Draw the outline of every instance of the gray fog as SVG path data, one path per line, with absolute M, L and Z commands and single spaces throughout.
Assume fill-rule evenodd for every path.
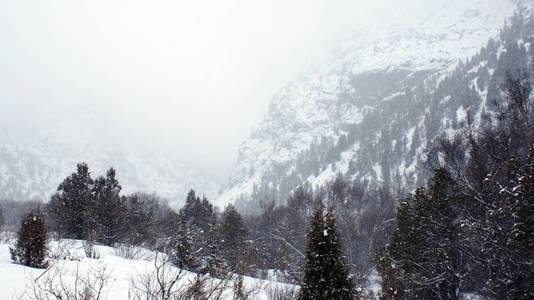
M 14 136 L 31 138 L 54 133 L 55 128 L 80 120 L 79 126 L 96 126 L 107 136 L 110 144 L 149 145 L 168 151 L 223 181 L 227 178 L 236 159 L 238 147 L 266 112 L 271 96 L 291 80 L 324 64 L 335 56 L 336 51 L 360 25 L 370 22 L 382 22 L 393 15 L 405 17 L 404 12 L 413 11 L 413 6 L 425 1 L 402 2 L 404 8 L 393 7 L 395 1 L 375 1 L 347 0 L 331 1 L 309 0 L 285 1 L 144 1 L 130 0 L 86 1 L 29 1 L 1 0 L 0 8 L 0 117 L 4 130 Z

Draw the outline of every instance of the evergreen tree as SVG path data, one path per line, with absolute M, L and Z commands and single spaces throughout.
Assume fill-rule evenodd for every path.
M 198 227 L 203 233 L 207 233 L 210 228 L 210 220 L 214 215 L 214 211 L 212 205 L 205 196 L 202 200 L 196 195 L 194 190 L 190 190 L 187 196 L 185 205 L 180 211 L 181 217 L 185 219 L 186 223 L 189 225 Z
M 198 262 L 199 258 L 197 254 L 193 248 L 194 240 L 195 233 L 191 232 L 190 227 L 186 223 L 184 219 L 180 218 L 179 217 L 177 227 L 174 233 L 171 237 L 169 243 L 166 248 L 166 251 L 170 258 L 173 264 L 179 267 L 179 268 L 194 271 L 200 266 Z
M 155 241 L 154 215 L 153 208 L 146 208 L 144 201 L 141 200 L 138 195 L 127 196 L 125 202 L 127 211 L 124 219 L 125 233 L 124 238 L 125 242 L 135 245 L 146 243 L 149 245 L 153 245 Z
M 210 218 L 208 236 L 206 246 L 207 249 L 206 254 L 205 261 L 201 270 L 199 270 L 203 273 L 209 273 L 212 277 L 222 278 L 227 274 L 228 270 L 228 265 L 221 252 L 221 240 L 219 236 L 219 232 L 218 225 L 214 214 L 211 220 Z
M 332 300 L 352 299 L 356 296 L 353 290 L 351 278 L 348 275 L 348 269 L 339 243 L 339 239 L 335 227 L 335 220 L 330 211 L 325 213 L 322 203 L 314 213 L 311 222 L 311 227 L 307 235 L 307 243 L 305 269 L 301 287 L 298 298 L 300 300 Z
M 216 219 L 212 204 L 204 197 L 202 200 L 196 194 L 194 190 L 190 190 L 187 196 L 185 205 L 180 211 L 177 218 L 177 231 L 173 234 L 168 248 L 173 257 L 174 263 L 179 266 L 186 269 L 202 273 L 213 271 L 220 268 L 214 265 L 212 269 L 207 262 L 211 259 L 217 265 L 219 257 L 215 249 L 219 246 L 219 241 L 214 235 L 216 228 Z
M 448 299 L 457 299 L 459 296 L 460 278 L 465 274 L 462 268 L 463 254 L 459 248 L 461 242 L 458 218 L 460 214 L 460 210 L 462 198 L 454 181 L 445 169 L 440 168 L 434 171 L 434 175 L 429 182 L 428 201 L 419 204 L 423 205 L 423 229 L 426 234 L 425 242 L 427 243 L 428 250 L 424 256 L 429 268 L 433 294 Z
M 10 248 L 11 258 L 13 262 L 36 268 L 46 268 L 48 264 L 46 260 L 47 244 L 47 231 L 43 217 L 40 211 L 31 211 L 23 217 L 20 228 L 17 233 L 18 239 L 14 248 Z
M 243 265 L 244 261 L 244 257 L 247 246 L 246 244 L 248 236 L 248 230 L 241 216 L 233 205 L 229 204 L 225 209 L 223 214 L 220 228 L 221 246 L 221 250 L 231 270 L 235 272 L 244 272 L 247 266 Z
M 397 211 L 397 228 L 393 234 L 390 242 L 386 247 L 378 261 L 378 270 L 383 278 L 383 299 L 458 299 L 459 293 L 460 281 L 464 274 L 462 267 L 463 256 L 460 250 L 460 235 L 457 221 L 460 197 L 454 182 L 444 169 L 437 169 L 429 183 L 429 188 L 428 192 L 421 188 L 416 190 L 414 195 L 401 202 Z
M 57 193 L 53 195 L 47 207 L 47 211 L 52 217 L 55 222 L 56 230 L 61 234 L 68 238 L 81 239 L 85 238 L 88 224 L 88 218 L 91 212 L 90 207 L 92 196 L 92 188 L 94 183 L 89 171 L 87 164 L 81 163 L 77 165 L 77 171 L 68 177 L 58 186 Z
M 127 214 L 126 198 L 120 196 L 121 187 L 116 177 L 116 171 L 112 167 L 108 170 L 105 177 L 101 176 L 94 181 L 91 177 L 87 164 L 81 162 L 77 167 L 77 171 L 68 177 L 58 186 L 57 193 L 53 195 L 47 206 L 47 211 L 57 232 L 68 238 L 83 239 L 95 239 L 99 242 L 109 245 L 124 240 L 128 229 L 125 218 Z
M 125 199 L 120 196 L 121 186 L 116 178 L 116 173 L 115 169 L 111 168 L 107 172 L 106 177 L 100 177 L 95 180 L 92 190 L 92 194 L 89 211 L 87 215 L 88 223 L 88 230 L 94 231 L 97 241 L 109 245 L 122 239 L 124 232 L 124 220 L 126 213 Z
M 382 295 L 381 299 L 411 299 L 410 290 L 412 290 L 413 282 L 409 277 L 421 263 L 421 250 L 424 246 L 424 232 L 421 230 L 420 221 L 417 217 L 416 202 L 426 201 L 426 193 L 424 189 L 418 188 L 414 194 L 403 200 L 399 204 L 396 215 L 396 229 L 393 233 L 390 241 L 386 247 L 379 252 L 377 259 L 377 269 L 382 278 Z M 419 297 L 420 300 L 425 297 Z

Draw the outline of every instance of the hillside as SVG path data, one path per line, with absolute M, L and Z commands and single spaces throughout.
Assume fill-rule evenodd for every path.
M 505 72 L 523 67 L 522 63 L 530 54 L 529 44 L 533 29 L 513 14 L 520 10 L 524 18 L 529 19 L 532 6 L 528 1 L 503 1 L 489 5 L 484 1 L 449 1 L 428 8 L 408 25 L 392 23 L 384 25 L 370 25 L 361 29 L 344 50 L 342 56 L 319 72 L 294 81 L 273 97 L 269 111 L 260 125 L 240 147 L 238 162 L 226 190 L 217 200 L 218 205 L 235 201 L 243 208 L 257 209 L 257 204 L 249 203 L 250 199 L 274 199 L 281 203 L 295 187 L 304 183 L 317 187 L 325 184 L 340 174 L 350 180 L 357 180 L 370 187 L 384 186 L 388 188 L 410 190 L 423 183 L 427 176 L 424 171 L 425 150 L 442 132 L 453 134 L 454 128 L 464 121 L 468 111 L 475 119 L 480 116 L 488 99 L 495 98 Z
M 100 299 L 143 299 L 148 296 L 143 293 L 145 286 L 145 278 L 153 278 L 151 284 L 156 288 L 156 267 L 164 269 L 164 273 L 159 274 L 161 280 L 166 280 L 166 287 L 170 287 L 169 292 L 173 295 L 184 295 L 186 290 L 194 283 L 197 278 L 203 278 L 205 291 L 220 289 L 221 297 L 216 299 L 233 299 L 233 289 L 236 278 L 222 282 L 218 279 L 200 275 L 179 269 L 169 264 L 165 265 L 160 262 L 166 258 L 164 254 L 137 247 L 124 246 L 120 248 L 114 248 L 102 246 L 95 246 L 96 257 L 92 258 L 86 256 L 82 241 L 76 240 L 59 240 L 50 242 L 50 266 L 49 270 L 32 268 L 12 263 L 9 257 L 9 242 L 4 241 L 0 242 L 0 265 L 3 271 L 0 275 L 0 293 L 3 299 L 33 299 L 39 295 L 43 300 L 53 296 L 52 292 L 59 293 L 63 296 L 70 295 L 69 299 L 74 299 L 74 292 L 83 293 L 86 287 L 90 288 L 89 292 L 93 297 L 97 296 L 96 292 L 101 288 Z M 286 288 L 294 288 L 294 286 L 270 281 L 243 277 L 244 289 L 254 299 L 268 299 L 276 290 Z M 177 279 L 177 283 L 173 287 L 169 285 L 173 279 Z M 219 291 L 215 291 L 210 299 L 215 299 Z M 154 264 L 157 258 L 159 263 Z

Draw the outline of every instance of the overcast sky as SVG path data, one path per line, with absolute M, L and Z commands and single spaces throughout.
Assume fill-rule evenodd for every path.
M 203 1 L 148 1 L 126 0 L 87 1 L 57 0 L 36 1 L 0 0 L 0 117 L 21 121 L 20 130 L 25 126 L 23 120 L 48 112 L 50 122 L 88 111 L 117 124 L 127 132 L 135 132 L 171 149 L 178 156 L 223 179 L 229 175 L 236 158 L 238 146 L 262 119 L 272 95 L 297 76 L 325 63 L 339 44 L 360 24 L 366 22 L 369 16 L 386 15 L 394 11 L 386 1 L 335 0 Z M 49 125 L 39 124 L 41 128 Z

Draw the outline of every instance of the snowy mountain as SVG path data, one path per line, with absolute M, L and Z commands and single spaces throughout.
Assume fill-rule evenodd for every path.
M 179 160 L 173 152 L 163 150 L 134 132 L 119 128 L 116 124 L 97 114 L 88 107 L 80 111 L 61 118 L 54 116 L 63 114 L 56 111 L 51 116 L 46 113 L 20 123 L 21 117 L 14 117 L 13 120 L 3 119 L 0 123 L 0 192 L 0 198 L 20 200 L 40 200 L 47 201 L 62 181 L 76 170 L 76 163 L 87 162 L 93 178 L 104 175 L 107 169 L 114 167 L 117 171 L 117 177 L 123 188 L 123 194 L 138 192 L 154 193 L 169 200 L 169 204 L 174 207 L 179 207 L 184 203 L 187 192 L 192 188 L 209 197 L 215 197 L 219 191 L 216 183 L 193 167 Z
M 257 208 L 257 204 L 250 204 L 249 199 L 283 201 L 296 186 L 305 183 L 315 187 L 326 184 L 339 174 L 351 180 L 358 180 L 370 186 L 400 187 L 409 190 L 427 180 L 423 171 L 424 151 L 436 137 L 444 133 L 452 134 L 456 126 L 465 120 L 467 111 L 476 118 L 483 112 L 486 101 L 497 95 L 497 89 L 505 71 L 523 67 L 506 60 L 508 55 L 528 56 L 531 26 L 517 25 L 521 30 L 503 28 L 510 23 L 515 12 L 521 11 L 527 20 L 532 9 L 532 1 L 467 1 L 454 0 L 450 1 L 434 1 L 419 10 L 420 14 L 411 16 L 409 21 L 393 17 L 389 20 L 379 19 L 358 29 L 333 62 L 318 72 L 295 80 L 273 97 L 267 114 L 259 126 L 240 147 L 238 161 L 227 188 L 217 200 L 218 206 L 233 202 L 252 209 Z

